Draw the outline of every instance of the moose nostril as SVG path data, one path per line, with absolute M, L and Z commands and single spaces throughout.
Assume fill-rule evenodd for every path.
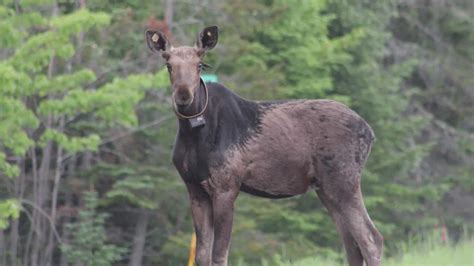
M 190 93 L 188 91 L 184 90 L 178 90 L 177 92 L 176 99 L 181 103 L 186 103 L 191 97 Z

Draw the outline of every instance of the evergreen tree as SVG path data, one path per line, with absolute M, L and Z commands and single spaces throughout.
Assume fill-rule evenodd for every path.
M 70 243 L 61 246 L 61 249 L 65 254 L 67 258 L 71 263 L 80 264 L 91 266 L 107 266 L 111 265 L 120 258 L 121 253 L 123 253 L 124 249 L 114 245 L 106 244 L 107 238 L 104 227 L 107 215 L 102 213 L 97 213 L 96 209 L 98 204 L 97 194 L 93 192 L 86 192 L 83 198 L 85 202 L 83 210 L 79 211 L 77 222 L 66 225 L 72 233 L 72 239 Z

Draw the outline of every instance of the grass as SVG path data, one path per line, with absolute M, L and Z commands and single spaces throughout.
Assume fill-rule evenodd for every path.
M 417 265 L 462 266 L 474 266 L 474 239 L 469 241 L 465 241 L 454 246 L 446 245 L 437 245 L 428 249 L 423 247 L 410 251 L 406 252 L 400 257 L 387 260 L 383 265 L 391 266 L 400 265 L 400 266 Z
M 382 261 L 382 265 L 387 266 L 419 266 L 423 265 L 436 266 L 474 266 L 474 239 L 464 241 L 454 246 L 450 245 L 443 245 L 439 243 L 434 244 L 430 241 L 412 246 L 407 245 L 404 253 L 397 257 L 387 259 Z M 293 263 L 283 262 L 279 266 L 308 266 L 317 265 L 332 266 L 347 265 L 342 263 L 321 258 L 313 257 L 311 258 L 307 258 Z

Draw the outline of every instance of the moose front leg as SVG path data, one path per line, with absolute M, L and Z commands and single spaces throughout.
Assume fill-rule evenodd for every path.
M 237 191 L 233 191 L 219 192 L 214 193 L 212 198 L 213 207 L 214 229 L 214 238 L 212 258 L 212 266 L 226 266 L 227 264 L 228 255 L 230 244 L 233 220 L 234 204 L 236 198 L 238 193 L 238 189 Z
M 207 266 L 211 265 L 211 260 L 213 237 L 214 233 L 213 226 L 212 203 L 209 195 L 204 191 L 202 187 L 194 184 L 190 184 L 186 183 L 189 194 L 191 203 L 193 221 L 194 223 L 197 241 L 196 250 L 196 266 Z

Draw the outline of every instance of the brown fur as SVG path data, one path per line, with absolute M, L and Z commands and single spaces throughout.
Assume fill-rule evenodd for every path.
M 336 169 L 346 169 L 342 164 L 355 160 L 347 157 L 355 153 L 359 143 L 358 137 L 343 124 L 355 118 L 359 119 L 355 113 L 346 107 L 336 102 L 323 100 L 301 101 L 285 103 L 273 108 L 263 114 L 261 131 L 243 147 L 235 148 L 229 152 L 227 170 L 242 178 L 242 182 L 251 187 L 273 194 L 280 194 L 293 195 L 305 193 L 311 183 L 321 183 L 321 177 L 329 174 Z M 354 175 L 360 172 L 362 165 L 354 163 Z M 336 162 L 329 168 L 322 167 L 326 162 L 332 160 Z M 323 121 L 316 119 L 324 117 Z M 368 151 L 356 151 L 366 153 Z
M 170 67 L 170 78 L 172 86 L 172 96 L 176 103 L 180 105 L 188 105 L 193 101 L 195 89 L 199 86 L 200 79 L 199 72 L 194 71 L 197 69 L 201 59 L 198 53 L 199 50 L 195 47 L 191 47 L 183 46 L 185 47 L 173 48 L 168 53 L 168 58 L 167 62 Z

